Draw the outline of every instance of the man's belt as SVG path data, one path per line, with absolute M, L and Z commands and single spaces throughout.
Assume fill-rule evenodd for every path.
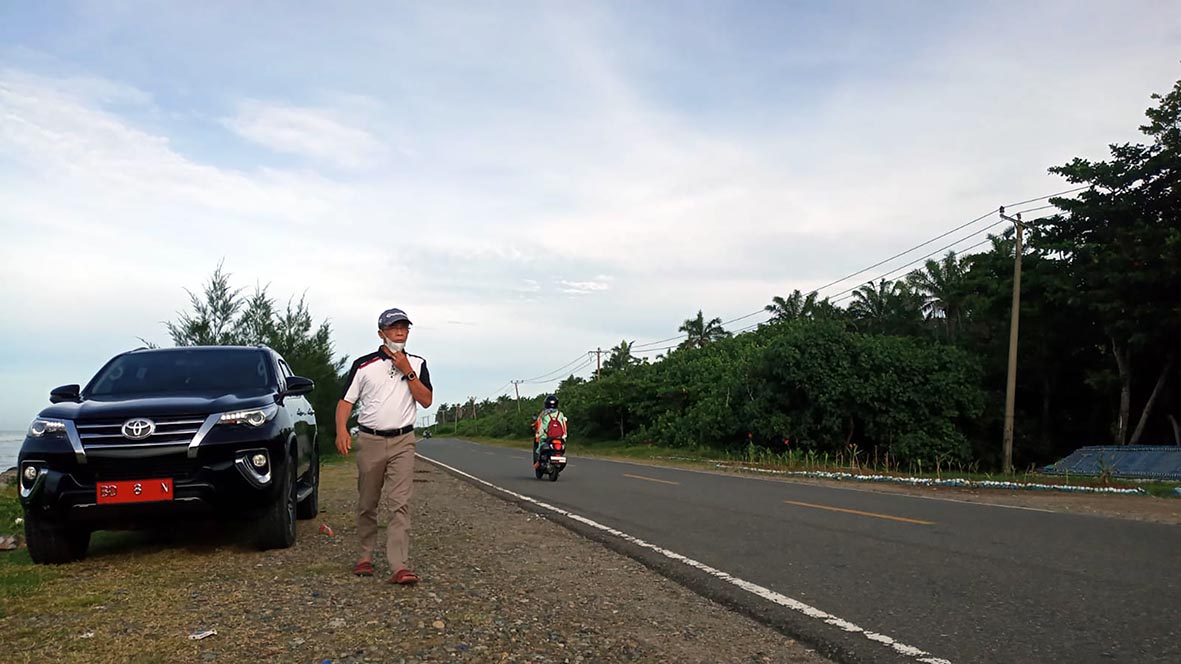
M 359 424 L 358 429 L 362 432 L 372 435 L 383 437 L 394 437 L 404 435 L 413 432 L 415 428 L 413 424 L 398 429 L 380 430 L 375 429 Z

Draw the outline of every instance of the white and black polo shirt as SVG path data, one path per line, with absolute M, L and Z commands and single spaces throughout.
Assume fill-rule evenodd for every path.
M 380 348 L 379 350 L 356 359 L 351 367 L 342 399 L 347 402 L 360 405 L 358 424 L 376 430 L 401 429 L 416 422 L 417 404 L 410 391 L 408 379 L 394 366 L 391 357 Z M 426 361 L 421 356 L 405 353 L 414 372 L 427 388 L 433 390 Z

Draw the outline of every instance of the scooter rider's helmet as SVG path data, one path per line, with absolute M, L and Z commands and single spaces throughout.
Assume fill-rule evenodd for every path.
M 544 404 L 545 409 L 558 409 L 558 399 L 556 395 L 550 395 L 545 398 Z

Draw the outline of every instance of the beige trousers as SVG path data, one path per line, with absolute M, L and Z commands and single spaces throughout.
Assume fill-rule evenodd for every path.
M 387 528 L 386 547 L 388 561 L 392 572 L 408 567 L 410 521 L 410 502 L 413 491 L 413 477 L 415 446 L 415 436 L 413 432 L 400 436 L 387 438 L 361 432 L 357 436 L 355 448 L 358 470 L 358 488 L 359 496 L 357 519 L 361 559 L 372 559 L 378 531 L 377 517 L 379 504 L 384 495 L 392 514 Z

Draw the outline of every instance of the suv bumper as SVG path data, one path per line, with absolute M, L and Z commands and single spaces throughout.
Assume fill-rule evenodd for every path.
M 103 456 L 90 453 L 84 465 L 69 457 L 43 460 L 36 481 L 21 483 L 21 502 L 25 510 L 53 520 L 90 524 L 94 528 L 134 527 L 148 522 L 185 516 L 215 516 L 253 519 L 280 498 L 278 484 L 291 461 L 283 437 L 267 441 L 203 448 L 196 459 L 189 459 L 185 449 L 148 455 Z M 105 481 L 154 480 L 172 479 L 172 500 L 134 503 L 99 503 L 97 485 Z M 266 456 L 266 465 L 259 470 L 250 459 L 260 453 Z M 22 473 L 26 464 L 39 462 L 33 455 L 22 455 L 20 466 Z

